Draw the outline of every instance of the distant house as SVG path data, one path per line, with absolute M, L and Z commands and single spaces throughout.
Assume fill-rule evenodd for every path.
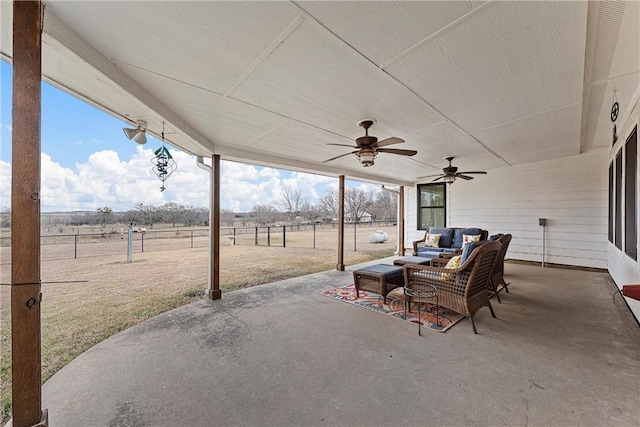
M 372 221 L 372 215 L 366 212 L 365 212 L 359 217 L 358 222 L 361 223 L 371 223 Z M 351 213 L 347 213 L 345 218 L 345 222 L 351 223 L 355 222 L 352 214 Z

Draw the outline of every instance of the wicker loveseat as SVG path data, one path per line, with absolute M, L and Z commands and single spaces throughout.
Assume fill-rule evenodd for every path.
M 494 319 L 495 315 L 489 297 L 487 284 L 491 276 L 494 266 L 494 262 L 502 246 L 496 240 L 478 245 L 469 242 L 469 246 L 476 246 L 471 253 L 458 268 L 447 268 L 414 264 L 405 264 L 404 271 L 405 287 L 418 290 L 424 289 L 426 284 L 435 286 L 439 305 L 450 309 L 470 318 L 474 333 L 477 333 L 473 317 L 483 306 L 488 306 Z
M 480 241 L 487 239 L 488 234 L 487 230 L 483 230 L 479 228 L 451 228 L 453 227 L 443 228 L 431 227 L 425 232 L 425 236 L 419 240 L 413 241 L 413 256 L 436 257 L 441 253 L 454 253 L 459 254 L 463 246 L 463 241 L 464 235 L 468 235 L 479 236 Z M 436 234 L 440 235 L 438 243 L 438 247 L 425 246 L 426 238 L 428 234 L 432 235 Z

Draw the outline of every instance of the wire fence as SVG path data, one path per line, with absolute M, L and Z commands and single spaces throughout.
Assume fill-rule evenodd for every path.
M 220 227 L 220 246 L 261 246 L 315 249 L 333 249 L 337 248 L 338 230 L 337 223 L 304 224 L 238 227 Z M 97 232 L 93 230 L 84 234 L 81 228 L 74 234 L 41 235 L 41 261 L 71 259 L 119 254 L 127 255 L 128 230 Z M 149 229 L 144 232 L 133 232 L 132 253 L 155 252 L 159 251 L 209 248 L 209 228 L 200 228 L 177 228 L 158 230 Z M 388 221 L 377 221 L 356 224 L 352 223 L 345 224 L 345 250 L 356 250 L 370 244 L 369 235 L 380 229 L 389 235 L 389 241 L 395 241 L 395 223 Z M 11 236 L 0 237 L 0 264 L 8 264 L 11 260 Z

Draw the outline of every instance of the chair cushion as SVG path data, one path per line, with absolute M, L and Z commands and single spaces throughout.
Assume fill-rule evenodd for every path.
M 486 239 L 485 241 L 473 242 L 466 244 L 463 250 L 461 257 L 461 264 L 463 264 L 476 248 L 486 243 L 487 243 Z
M 452 247 L 457 248 L 463 248 L 463 235 L 482 235 L 482 229 L 478 228 L 458 228 L 460 229 L 455 229 L 455 231 L 453 239 L 453 243 Z M 445 246 L 442 243 L 441 246 Z
M 426 254 L 433 254 L 435 257 L 436 255 L 443 252 L 447 249 L 443 248 L 422 247 L 418 247 L 418 256 L 422 256 Z
M 453 229 L 449 228 L 444 228 L 430 227 L 428 231 L 429 234 L 439 234 L 441 235 L 439 243 L 439 247 L 444 248 L 451 248 L 453 243 L 454 238 L 454 234 Z
M 440 248 L 439 247 L 439 243 L 441 236 L 441 234 L 436 234 L 426 233 L 424 247 Z
M 505 234 L 496 234 L 491 236 L 487 239 L 490 241 L 496 241 Z

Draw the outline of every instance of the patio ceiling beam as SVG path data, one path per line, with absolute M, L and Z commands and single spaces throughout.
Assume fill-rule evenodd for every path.
M 11 320 L 12 342 L 12 426 L 47 426 L 47 413 L 42 411 L 41 367 L 41 307 L 40 248 L 41 113 L 42 17 L 42 6 L 40 1 L 15 1 L 13 7 L 13 63 L 12 174 L 11 217 L 12 232 L 11 247 Z
M 183 133 L 197 142 L 212 153 L 215 151 L 214 143 L 194 128 L 182 117 L 173 111 L 164 103 L 126 74 L 109 59 L 72 29 L 52 12 L 45 8 L 44 28 L 46 36 L 52 37 L 45 39 L 45 43 L 52 46 L 56 44 L 72 52 L 118 86 L 125 92 L 141 103 L 152 112 L 158 115 L 158 119 L 166 121 L 169 126 Z M 114 111 L 107 106 L 96 104 L 94 99 L 91 103 L 114 115 Z M 82 98 L 87 99 L 83 94 L 78 94 L 70 88 L 64 86 L 65 90 Z M 135 124 L 129 117 L 120 117 L 121 119 Z M 171 143 L 182 149 L 179 145 L 172 141 Z

